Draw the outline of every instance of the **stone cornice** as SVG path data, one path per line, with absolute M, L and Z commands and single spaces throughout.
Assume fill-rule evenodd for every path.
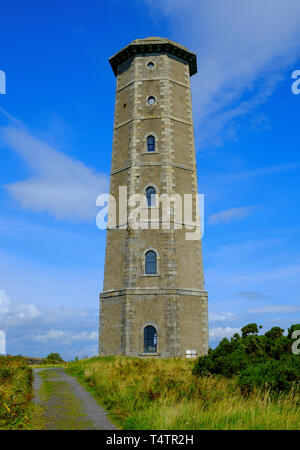
M 147 38 L 145 39 L 137 39 L 112 56 L 109 61 L 116 77 L 118 73 L 118 66 L 125 61 L 135 56 L 149 54 L 160 54 L 164 53 L 175 57 L 188 64 L 191 76 L 197 73 L 197 58 L 195 53 L 191 52 L 185 47 L 182 46 L 171 40 L 163 38 Z
M 126 295 L 157 295 L 161 294 L 166 295 L 176 295 L 176 294 L 192 296 L 198 296 L 207 297 L 207 291 L 203 290 L 194 289 L 174 288 L 156 288 L 150 287 L 152 288 L 142 287 L 136 287 L 134 288 L 126 288 L 113 290 L 103 291 L 100 295 L 101 298 L 105 298 L 121 296 Z
M 165 161 L 161 162 L 157 162 L 141 163 L 129 164 L 119 169 L 115 170 L 111 172 L 111 176 L 119 173 L 125 170 L 127 170 L 133 167 L 145 167 L 156 166 L 163 167 L 170 166 L 181 169 L 187 170 L 192 172 L 196 172 L 196 168 L 190 167 L 188 167 L 184 165 L 174 163 L 170 161 Z

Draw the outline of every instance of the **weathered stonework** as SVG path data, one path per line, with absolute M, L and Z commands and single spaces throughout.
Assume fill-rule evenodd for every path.
M 151 325 L 157 329 L 157 356 L 166 357 L 185 356 L 187 349 L 196 350 L 198 355 L 206 354 L 208 346 L 207 293 L 204 288 L 201 240 L 190 241 L 185 239 L 186 229 L 145 229 L 134 230 L 129 227 L 107 231 L 106 256 L 103 292 L 100 296 L 100 355 L 116 354 L 144 356 L 144 326 Z M 166 39 L 148 38 L 135 41 L 112 57 L 110 61 L 117 79 L 110 192 L 119 203 L 119 186 L 127 186 L 128 194 L 144 193 L 147 186 L 154 186 L 159 194 L 194 194 L 198 192 L 191 99 L 190 78 L 197 71 L 196 56 L 180 45 Z M 144 268 L 145 251 L 155 249 L 158 256 L 158 269 L 155 275 L 145 275 Z M 146 140 L 149 135 L 156 136 L 156 152 L 147 152 Z M 157 102 L 150 106 L 146 99 L 153 95 Z M 154 62 L 154 69 L 148 70 L 147 62 Z

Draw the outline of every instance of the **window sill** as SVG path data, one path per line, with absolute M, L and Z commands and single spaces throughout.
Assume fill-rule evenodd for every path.
M 158 277 L 161 275 L 157 274 L 141 274 L 142 277 Z

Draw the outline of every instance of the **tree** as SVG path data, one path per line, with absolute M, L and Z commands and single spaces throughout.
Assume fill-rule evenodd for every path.
M 274 327 L 265 333 L 265 336 L 270 339 L 274 340 L 282 336 L 284 331 L 284 330 L 279 327 Z
M 245 337 L 251 334 L 257 334 L 258 332 L 258 327 L 256 323 L 251 323 L 245 326 L 241 329 L 242 335 L 242 337 Z M 260 327 L 261 329 L 261 326 Z
M 263 335 L 258 335 L 259 328 L 256 323 L 251 323 L 241 328 L 242 336 L 235 334 L 230 340 L 226 338 L 222 339 L 215 349 L 210 349 L 207 355 L 199 358 L 196 363 L 193 369 L 194 375 L 202 376 L 207 375 L 224 376 L 230 378 L 234 377 L 238 386 L 242 389 L 242 392 L 246 394 L 252 391 L 256 387 L 263 389 L 269 389 L 275 393 L 292 389 L 294 385 L 295 390 L 299 389 L 300 385 L 300 358 L 292 353 L 291 349 L 293 341 L 291 338 L 293 331 L 300 329 L 300 324 L 292 325 L 288 332 L 288 336 L 283 336 L 284 330 L 279 327 L 274 327 L 268 331 Z
M 48 362 L 54 363 L 63 362 L 63 359 L 59 353 L 50 353 L 46 358 Z
M 292 335 L 295 330 L 300 330 L 300 324 L 293 324 L 295 325 L 291 325 L 291 326 L 288 330 L 288 338 L 291 339 L 292 339 Z

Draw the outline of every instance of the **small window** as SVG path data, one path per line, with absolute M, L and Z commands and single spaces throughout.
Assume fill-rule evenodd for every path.
M 150 275 L 155 275 L 157 272 L 157 256 L 155 252 L 151 250 L 147 252 L 145 256 L 145 274 Z
M 155 327 L 151 326 L 146 326 L 144 329 L 144 353 L 156 353 L 157 351 L 157 333 Z
M 151 186 L 152 187 L 148 187 L 146 190 L 147 205 L 148 207 L 155 206 L 155 198 L 156 192 L 155 188 Z
M 148 104 L 150 105 L 154 105 L 155 103 L 155 97 L 153 96 L 149 96 L 148 99 Z
M 197 353 L 196 350 L 186 350 L 186 358 L 195 358 L 197 357 Z
M 155 137 L 151 135 L 147 137 L 147 151 L 150 152 L 154 152 L 155 150 Z
M 149 70 L 150 70 L 154 69 L 155 65 L 152 61 L 150 62 L 148 62 L 147 66 Z

